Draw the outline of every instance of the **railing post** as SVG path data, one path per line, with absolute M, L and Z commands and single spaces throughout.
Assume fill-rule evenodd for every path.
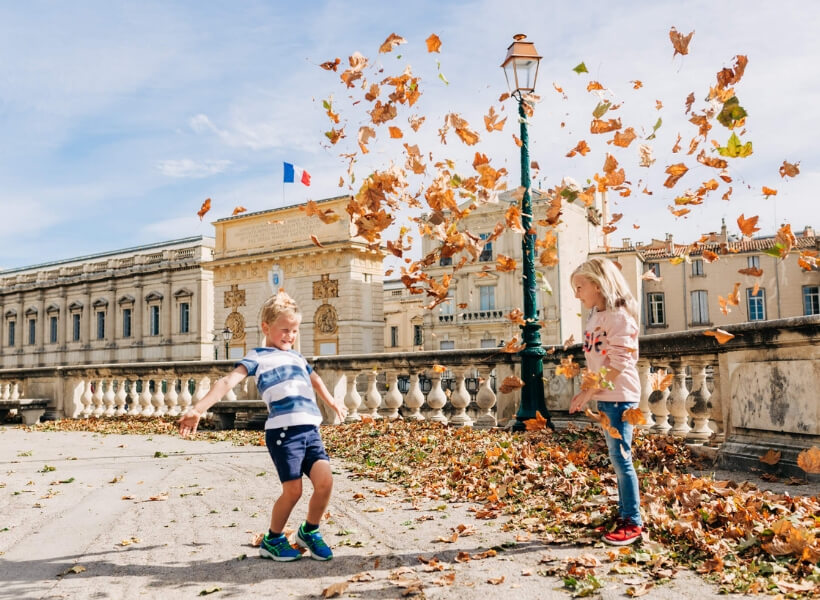
M 180 415 L 179 406 L 179 396 L 177 390 L 177 380 L 175 376 L 170 379 L 166 380 L 168 389 L 167 393 L 165 394 L 166 414 L 173 417 Z
M 118 384 L 117 391 L 114 398 L 115 411 L 114 412 L 115 416 L 122 416 L 126 414 L 125 406 L 127 397 L 125 389 L 125 379 L 119 379 Z
M 692 430 L 687 434 L 686 439 L 693 442 L 704 442 L 709 440 L 713 433 L 708 424 L 711 406 L 710 401 L 710 395 L 706 383 L 706 368 L 708 364 L 708 359 L 693 359 L 690 364 L 692 371 L 692 390 L 687 397 L 686 404 L 687 411 L 693 422 Z
M 115 416 L 114 404 L 115 400 L 115 393 L 113 389 L 114 383 L 113 378 L 108 380 L 108 385 L 105 392 L 103 396 L 103 402 L 105 409 L 103 412 L 103 416 L 107 417 L 111 417 Z
M 407 394 L 405 400 L 405 405 L 411 412 L 405 416 L 410 420 L 424 420 L 424 417 L 419 410 L 424 403 L 424 396 L 420 388 L 419 381 L 419 377 L 418 373 L 412 373 L 410 377 L 410 389 Z
M 478 369 L 478 375 L 481 381 L 476 397 L 476 403 L 480 410 L 475 423 L 476 428 L 489 428 L 496 427 L 498 423 L 496 418 L 491 411 L 496 404 L 497 398 L 490 385 L 491 378 L 490 369 L 486 370 Z
M 92 383 L 90 379 L 85 379 L 85 388 L 84 392 L 81 397 L 83 407 L 82 411 L 80 415 L 83 418 L 88 418 L 92 414 L 93 408 L 93 402 Z
M 136 416 L 141 415 L 142 410 L 140 404 L 140 399 L 139 394 L 137 391 L 137 385 L 138 379 L 130 380 L 129 387 L 129 391 L 128 395 L 129 399 L 129 409 L 127 413 L 130 416 Z
M 686 403 L 688 392 L 686 385 L 686 363 L 682 360 L 673 362 L 671 366 L 674 372 L 674 376 L 669 403 L 669 412 L 673 419 L 672 426 L 670 433 L 675 436 L 684 437 L 688 434 L 690 428 L 688 424 L 688 415 L 686 411 Z
M 154 392 L 151 401 L 154 409 L 153 416 L 160 417 L 165 415 L 167 410 L 165 403 L 165 396 L 162 390 L 163 378 L 154 379 Z
M 346 423 L 357 422 L 361 420 L 358 409 L 362 402 L 362 398 L 357 389 L 357 379 L 359 374 L 356 370 L 346 374 L 347 389 L 344 399 L 344 403 L 348 410 L 348 414 L 345 420 Z
M 154 413 L 154 408 L 151 402 L 150 381 L 149 379 L 141 379 L 142 385 L 142 392 L 140 396 L 141 414 L 143 416 L 150 416 Z
M 179 396 L 179 414 L 185 414 L 188 410 L 192 403 L 192 396 L 190 390 L 190 377 L 185 376 L 180 378 L 180 386 L 181 388 Z
M 443 423 L 447 423 L 447 419 L 442 410 L 447 401 L 447 397 L 441 386 L 441 373 L 433 372 L 431 376 L 432 387 L 427 397 L 427 403 L 431 410 L 428 420 Z
M 649 377 L 650 365 L 648 361 L 644 360 L 639 360 L 637 366 L 641 390 L 639 408 L 643 414 L 646 421 L 645 425 L 639 427 L 643 429 L 651 429 L 655 424 L 650 407 L 649 400 L 652 391 L 649 381 Z
M 473 422 L 467 414 L 466 409 L 469 405 L 471 401 L 471 397 L 466 387 L 464 369 L 460 369 L 456 377 L 456 384 L 455 389 L 451 394 L 450 401 L 453 408 L 453 413 L 450 418 L 449 424 L 459 426 L 472 426 Z
M 653 433 L 667 434 L 671 428 L 668 420 L 669 415 L 668 400 L 670 393 L 669 388 L 662 390 L 652 390 L 649 397 L 649 403 L 654 422 L 655 423 L 650 430 Z M 662 363 L 655 366 L 656 370 L 663 367 L 665 373 L 669 367 L 668 364 Z
M 365 414 L 375 419 L 381 418 L 381 416 L 378 412 L 378 410 L 381 405 L 382 397 L 377 388 L 377 381 L 378 371 L 372 370 L 367 373 L 368 387 L 365 397 L 364 404 L 367 410 L 360 414 Z
M 99 379 L 96 383 L 94 392 L 92 397 L 94 408 L 91 414 L 91 416 L 98 418 L 102 416 L 105 408 L 103 402 L 103 380 Z
M 393 420 L 400 417 L 399 410 L 402 405 L 403 399 L 398 384 L 398 372 L 390 372 L 387 378 L 389 383 L 387 393 L 385 394 L 384 401 L 387 410 L 384 415 L 385 418 Z

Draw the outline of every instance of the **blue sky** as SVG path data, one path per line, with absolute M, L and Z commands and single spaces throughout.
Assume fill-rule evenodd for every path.
M 652 173 L 628 165 L 640 139 L 619 157 L 633 183 L 641 176 L 656 194 L 622 199 L 614 209 L 624 214 L 620 231 L 612 235 L 645 241 L 671 232 L 682 242 L 719 228 L 724 217 L 732 230 L 738 214 L 759 214 L 762 233 L 773 233 L 781 221 L 791 223 L 794 230 L 820 225 L 816 105 L 820 105 L 820 80 L 816 77 L 820 43 L 813 28 L 820 19 L 820 3 L 791 0 L 779 2 L 567 2 L 427 1 L 391 3 L 387 16 L 384 2 L 141 2 L 0 2 L 0 268 L 12 268 L 214 231 L 211 222 L 241 205 L 252 211 L 346 193 L 336 185 L 347 168 L 337 154 L 352 149 L 363 112 L 351 104 L 337 75 L 318 68 L 319 63 L 359 51 L 384 67 L 384 74 L 399 74 L 408 63 L 423 80 L 417 113 L 427 115 L 429 127 L 413 139 L 422 149 L 469 164 L 477 148 L 510 170 L 510 186 L 518 179 L 518 151 L 509 135 L 518 128 L 511 118 L 502 133 L 487 134 L 481 118 L 507 88 L 500 66 L 513 33 L 525 32 L 544 56 L 537 86 L 542 99 L 530 128 L 531 157 L 541 165 L 540 182 L 549 187 L 568 175 L 582 181 L 601 169 L 606 148 L 603 137 L 589 135 L 590 112 L 598 100 L 584 89 L 591 78 L 602 82 L 622 103 L 622 120 L 647 134 L 659 115 L 664 122 L 652 144 L 657 162 Z M 670 152 L 679 131 L 685 148 L 693 130 L 683 117 L 683 102 L 689 91 L 703 99 L 719 68 L 731 65 L 735 54 L 747 54 L 750 62 L 736 93 L 749 114 L 745 138 L 754 141 L 755 153 L 732 168 L 734 193 L 729 203 L 715 196 L 679 220 L 666 209 L 675 195 L 661 186 L 663 166 L 690 158 Z M 454 136 L 444 148 L 435 141 L 444 113 L 456 111 L 482 133 L 481 147 L 466 148 Z M 399 144 L 378 140 L 357 167 L 358 182 L 372 169 L 403 161 Z M 320 103 L 332 95 L 342 114 L 348 138 L 331 148 L 322 134 L 330 127 Z M 298 164 L 313 174 L 312 186 L 282 185 L 282 161 Z M 673 24 L 681 32 L 695 31 L 688 55 L 674 57 L 668 33 Z M 378 46 L 394 31 L 409 41 L 390 54 L 377 54 Z M 777 170 L 783 160 L 800 161 L 800 176 L 781 180 Z M 594 150 L 584 159 L 563 156 L 583 138 Z M 427 54 L 423 41 L 433 32 L 442 39 L 441 54 Z M 195 213 L 206 196 L 214 199 L 212 210 L 201 223 Z M 695 172 L 673 191 L 697 186 L 708 174 Z M 777 188 L 778 196 L 764 200 L 761 185 Z M 583 60 L 591 74 L 578 76 L 571 69 Z M 716 125 L 714 138 L 724 142 L 729 132 Z M 645 87 L 634 91 L 628 81 L 639 78 Z M 552 85 L 562 86 L 569 99 L 564 101 Z

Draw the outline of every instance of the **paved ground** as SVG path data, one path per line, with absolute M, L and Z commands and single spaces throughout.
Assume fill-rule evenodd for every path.
M 596 569 L 604 583 L 601 598 L 623 598 L 635 575 L 610 575 L 605 548 L 547 546 L 537 540 L 516 540 L 517 532 L 502 532 L 501 521 L 476 520 L 467 506 L 433 503 L 411 506 L 400 492 L 384 495 L 384 485 L 354 478 L 338 463 L 334 463 L 335 485 L 329 521 L 322 525 L 326 538 L 334 548 L 335 558 L 327 564 L 306 558 L 289 564 L 261 560 L 251 542 L 254 534 L 267 529 L 270 508 L 280 486 L 265 448 L 186 440 L 170 436 L 127 436 L 84 433 L 29 433 L 15 427 L 0 427 L 0 598 L 28 599 L 193 598 L 211 591 L 210 598 L 318 598 L 326 588 L 359 574 L 360 581 L 351 582 L 342 597 L 399 598 L 414 578 L 422 582 L 421 598 L 462 599 L 507 597 L 524 598 L 570 598 L 559 579 L 539 574 L 544 556 L 559 559 L 593 553 L 604 565 Z M 654 588 L 644 597 L 656 599 L 718 598 L 717 588 L 685 570 L 668 583 Z M 456 563 L 458 552 L 480 553 L 503 544 L 509 546 L 495 557 Z M 451 543 L 436 541 L 460 525 L 472 526 L 476 532 Z M 439 572 L 418 560 L 435 556 L 445 568 Z M 292 526 L 304 517 L 307 502 L 303 499 L 292 517 Z

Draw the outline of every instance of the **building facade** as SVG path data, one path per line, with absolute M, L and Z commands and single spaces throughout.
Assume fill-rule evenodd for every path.
M 214 223 L 216 240 L 214 259 L 207 267 L 213 271 L 215 323 L 214 335 L 219 339 L 222 330 L 230 330 L 229 355 L 240 358 L 247 350 L 265 344 L 260 326 L 261 310 L 264 301 L 281 288 L 295 299 L 303 316 L 297 348 L 305 355 L 328 355 L 382 352 L 384 348 L 383 289 L 383 251 L 355 235 L 354 227 L 345 209 L 349 195 L 317 201 L 315 205 L 324 217 L 308 216 L 305 204 L 220 219 Z
M 411 294 L 402 281 L 397 279 L 392 279 L 384 281 L 384 348 L 386 352 L 408 352 L 424 350 L 424 320 L 425 312 L 423 295 Z
M 775 250 L 776 239 L 773 235 L 746 239 L 729 235 L 724 224 L 720 233 L 707 233 L 707 239 L 698 249 L 692 250 L 689 245 L 675 244 L 672 236 L 643 245 L 632 245 L 627 239 L 622 248 L 610 248 L 608 253 L 596 253 L 618 261 L 639 293 L 642 302 L 641 329 L 643 334 L 682 331 L 707 327 L 720 327 L 739 323 L 820 314 L 820 271 L 803 269 L 798 263 L 797 253 L 804 250 L 820 250 L 820 240 L 810 226 L 797 234 L 792 253 L 783 260 L 766 252 Z M 757 277 L 739 270 L 759 269 L 763 274 Z M 646 274 L 652 270 L 654 277 Z
M 213 296 L 212 273 L 202 267 L 213 258 L 213 238 L 193 237 L 14 269 L 0 271 L 0 354 L 3 368 L 177 360 L 203 360 L 214 356 L 209 334 L 213 327 Z

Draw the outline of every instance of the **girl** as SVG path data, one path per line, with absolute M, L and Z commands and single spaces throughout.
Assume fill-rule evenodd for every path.
M 642 531 L 638 481 L 631 454 L 633 425 L 623 420 L 625 410 L 637 407 L 640 397 L 640 387 L 636 364 L 638 357 L 637 303 L 629 289 L 627 283 L 616 264 L 607 259 L 593 258 L 582 264 L 572 273 L 571 282 L 575 295 L 590 312 L 584 335 L 584 351 L 588 370 L 598 373 L 605 367 L 604 379 L 611 385 L 611 389 L 590 389 L 582 391 L 571 400 L 569 413 L 582 410 L 591 399 L 597 401 L 598 410 L 609 418 L 611 426 L 620 433 L 621 439 L 615 439 L 605 430 L 610 459 L 617 477 L 619 500 L 619 516 L 615 529 L 604 535 L 604 540 L 611 545 L 628 545 L 640 539 Z

